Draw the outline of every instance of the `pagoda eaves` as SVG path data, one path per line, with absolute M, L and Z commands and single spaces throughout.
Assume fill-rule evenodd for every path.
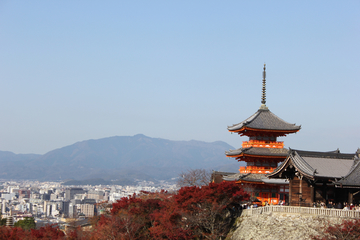
M 260 108 L 257 112 L 245 120 L 237 124 L 228 127 L 229 132 L 235 132 L 241 135 L 250 136 L 273 136 L 275 137 L 284 136 L 287 134 L 294 133 L 299 131 L 301 127 L 287 122 L 278 117 L 269 110 Z
M 254 147 L 251 147 L 247 148 L 241 148 L 239 149 L 226 151 L 225 153 L 227 157 L 233 157 L 237 158 L 245 156 L 247 157 L 251 157 L 272 158 L 281 158 L 285 159 L 287 156 L 289 152 L 289 150 L 285 148 L 280 148 Z

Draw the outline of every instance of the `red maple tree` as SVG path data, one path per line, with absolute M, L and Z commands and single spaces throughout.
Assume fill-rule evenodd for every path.
M 18 227 L 8 227 L 4 226 L 0 227 L 0 239 L 19 240 L 25 240 L 46 239 L 52 239 L 56 240 L 65 239 L 65 234 L 57 227 L 59 226 L 52 225 L 48 225 L 44 227 L 42 227 L 39 229 L 23 230 L 22 228 Z
M 335 239 L 344 240 L 359 240 L 360 238 L 360 219 L 355 219 L 357 220 L 345 220 L 340 224 L 335 225 L 327 227 L 324 232 L 324 235 L 320 236 L 314 236 L 313 239 L 316 240 L 331 240 Z

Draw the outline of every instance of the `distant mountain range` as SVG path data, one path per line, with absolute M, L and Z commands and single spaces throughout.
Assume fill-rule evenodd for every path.
M 100 178 L 107 180 L 128 180 L 133 181 L 134 179 L 145 180 L 167 180 L 176 177 L 183 171 L 200 168 L 204 169 L 236 172 L 240 164 L 233 159 L 225 157 L 224 151 L 235 148 L 222 141 L 218 141 L 210 143 L 192 140 L 190 141 L 173 141 L 164 139 L 147 137 L 147 136 L 140 134 L 133 136 L 118 136 L 94 140 L 88 140 L 51 151 L 43 155 L 33 154 L 15 154 L 11 152 L 0 151 L 0 179 L 56 180 L 74 179 L 76 180 Z

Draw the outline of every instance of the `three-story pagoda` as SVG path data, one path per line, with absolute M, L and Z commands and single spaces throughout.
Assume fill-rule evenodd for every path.
M 277 167 L 278 163 L 284 161 L 290 151 L 284 147 L 284 143 L 276 139 L 282 137 L 288 134 L 295 133 L 300 130 L 300 126 L 286 122 L 271 112 L 266 105 L 266 67 L 264 63 L 263 75 L 262 98 L 261 105 L 257 112 L 245 120 L 239 123 L 228 127 L 229 132 L 237 133 L 241 136 L 245 136 L 249 137 L 249 141 L 244 141 L 241 148 L 234 150 L 230 150 L 226 152 L 226 156 L 235 158 L 236 160 L 246 162 L 246 166 L 239 169 L 240 173 L 232 176 L 228 176 L 228 181 L 232 178 L 243 185 L 244 189 L 248 192 L 255 198 L 262 202 L 277 204 L 279 200 L 287 201 L 288 193 L 288 184 L 282 180 L 273 179 L 269 179 L 264 175 L 274 171 Z

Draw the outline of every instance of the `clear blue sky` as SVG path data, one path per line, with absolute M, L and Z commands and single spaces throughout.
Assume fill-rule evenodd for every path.
M 281 139 L 285 141 L 285 146 L 297 149 L 327 151 L 339 148 L 343 152 L 355 152 L 360 145 L 360 13 L 360 1 L 134 1 L 2 1 L 0 8 L 0 150 L 18 153 L 44 153 L 79 141 L 114 136 L 130 136 L 141 133 L 151 137 L 179 140 L 224 141 L 238 149 L 247 138 L 228 133 L 227 126 L 242 121 L 257 111 L 261 103 L 261 85 L 263 64 L 267 63 L 267 105 L 272 112 L 288 122 L 302 125 L 300 132 Z

